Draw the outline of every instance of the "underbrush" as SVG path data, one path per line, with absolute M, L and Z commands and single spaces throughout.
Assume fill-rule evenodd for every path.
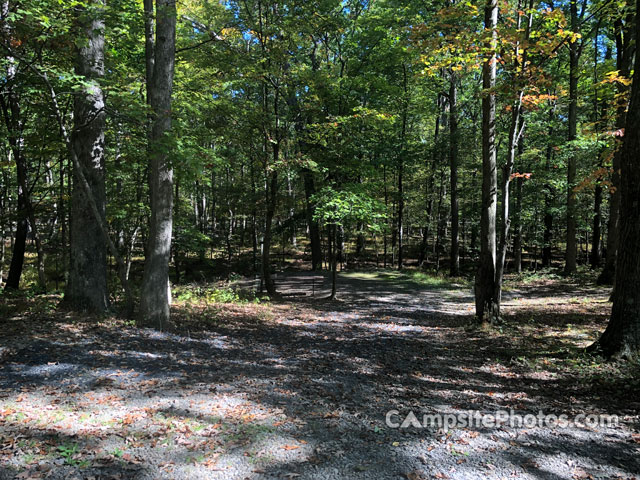
M 188 284 L 186 285 L 180 285 L 173 288 L 173 293 L 177 302 L 199 302 L 216 304 L 221 303 L 233 303 L 237 304 L 260 303 L 261 299 L 255 296 L 253 292 L 246 290 L 229 288 L 229 286 L 215 286 L 195 284 Z
M 407 269 L 402 271 L 396 271 L 384 270 L 364 272 L 345 272 L 340 275 L 345 277 L 366 280 L 380 280 L 396 284 L 407 284 L 421 287 L 436 288 L 454 288 L 467 287 L 471 285 L 470 279 L 463 277 L 451 277 L 441 273 L 417 270 L 411 270 Z

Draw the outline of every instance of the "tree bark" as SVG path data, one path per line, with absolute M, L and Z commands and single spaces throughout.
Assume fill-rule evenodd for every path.
M 630 105 L 626 120 L 625 133 L 621 155 L 620 198 L 621 203 L 619 237 L 613 305 L 609 324 L 594 348 L 598 348 L 607 356 L 617 355 L 626 357 L 637 358 L 640 354 L 640 200 L 640 164 L 637 158 L 640 147 L 640 70 L 635 68 Z M 640 40 L 640 24 L 636 24 L 636 45 Z M 640 0 L 636 1 L 636 17 L 640 12 Z
M 6 284 L 4 288 L 14 289 L 18 289 L 23 268 L 26 245 L 26 241 L 28 230 L 27 211 L 24 192 L 19 181 L 18 188 L 18 197 L 17 212 L 18 216 L 13 244 L 12 255 Z
M 302 173 L 304 182 L 306 205 L 306 214 L 309 231 L 309 236 L 311 251 L 311 256 L 312 270 L 317 271 L 322 269 L 322 253 L 320 233 L 320 229 L 318 223 L 314 218 L 315 212 L 315 208 L 311 199 L 316 192 L 313 174 L 310 170 L 304 169 Z
M 548 178 L 544 188 L 544 229 L 543 234 L 542 267 L 550 267 L 552 258 L 553 226 L 553 221 L 552 206 L 554 194 L 554 188 Z M 545 169 L 547 177 L 551 176 L 551 163 L 553 156 L 553 146 L 549 140 L 546 150 L 546 158 Z M 549 121 L 548 134 L 550 139 L 553 132 L 553 121 L 555 113 L 556 102 L 554 101 L 549 112 Z
M 6 57 L 7 64 L 4 91 L 0 95 L 0 104 L 8 135 L 8 141 L 16 166 L 18 193 L 18 219 L 11 263 L 6 288 L 18 289 L 23 268 L 28 229 L 27 220 L 31 226 L 31 230 L 36 244 L 37 254 L 37 269 L 40 289 L 46 290 L 46 280 L 44 268 L 44 253 L 38 232 L 28 179 L 27 163 L 24 154 L 24 139 L 23 135 L 24 125 L 19 94 L 15 87 L 16 78 L 18 73 L 15 59 L 11 54 Z M 12 35 L 12 26 L 8 19 L 9 11 L 9 1 L 4 1 L 1 6 L 0 17 L 3 32 L 9 39 Z
M 589 260 L 592 269 L 596 269 L 599 267 L 601 258 L 600 246 L 602 217 L 601 211 L 603 199 L 603 179 L 601 174 L 597 176 L 594 194 L 594 209 L 591 245 L 591 250 Z M 607 123 L 607 101 L 598 101 L 598 87 L 599 77 L 598 73 L 599 59 L 599 22 L 594 37 L 594 64 L 593 68 L 594 76 L 594 95 L 593 106 L 594 122 L 597 134 L 601 134 L 606 131 Z M 602 148 L 597 154 L 597 167 L 600 171 L 603 167 L 604 161 L 603 157 L 605 152 Z M 611 49 L 608 47 L 605 53 L 604 60 L 607 61 L 611 59 Z
M 150 185 L 151 199 L 151 215 L 149 231 L 148 257 L 146 259 L 141 291 L 140 324 L 161 329 L 170 326 L 170 307 L 171 299 L 169 279 L 169 267 L 172 233 L 173 183 L 173 170 L 169 156 L 168 134 L 171 128 L 171 108 L 175 55 L 176 15 L 176 0 L 156 0 L 156 38 L 153 57 L 154 61 L 149 100 L 153 115 L 153 123 L 151 131 Z
M 85 38 L 77 53 L 76 74 L 83 77 L 85 83 L 74 98 L 74 128 L 71 140 L 71 147 L 81 167 L 100 215 L 100 219 L 104 222 L 106 207 L 105 180 L 105 107 L 103 93 L 99 83 L 104 74 L 104 21 L 102 16 L 104 7 L 104 0 L 92 0 L 86 7 L 79 10 L 78 23 Z M 69 283 L 66 288 L 65 298 L 75 309 L 86 309 L 96 312 L 105 312 L 109 307 L 109 300 L 107 282 L 107 255 L 106 244 L 98 221 L 85 197 L 75 167 L 72 195 L 72 203 Z
M 8 179 L 7 172 L 3 170 L 2 175 L 3 186 L 0 190 L 0 289 L 3 285 L 4 281 L 4 271 L 6 248 L 6 226 L 5 221 L 8 216 L 10 209 L 8 199 Z
M 520 42 L 516 42 L 514 56 L 516 60 L 514 64 L 518 86 L 516 96 L 512 106 L 512 117 L 509 132 L 507 156 L 507 161 L 503 167 L 502 190 L 502 219 L 500 231 L 500 245 L 497 258 L 496 285 L 498 291 L 496 296 L 500 300 L 508 246 L 508 238 L 511 224 L 510 211 L 510 187 L 516 156 L 516 152 L 519 147 L 524 128 L 524 119 L 522 109 L 522 104 L 524 92 L 524 76 L 527 66 L 527 43 L 529 39 L 532 23 L 533 0 L 526 8 L 529 12 L 524 40 L 525 44 L 522 50 L 522 61 L 517 60 L 520 56 Z M 518 13 L 517 29 L 521 26 L 522 14 Z
M 494 91 L 496 79 L 496 62 L 498 5 L 497 0 L 487 0 L 485 7 L 485 29 L 490 31 L 490 36 L 485 45 L 487 52 L 483 65 L 482 130 L 482 178 L 481 237 L 481 246 L 479 267 L 475 280 L 476 319 L 481 322 L 494 322 L 499 319 L 500 309 L 499 289 L 496 280 L 496 220 L 497 200 L 496 131 L 496 96 Z
M 264 285 L 269 295 L 276 295 L 276 290 L 275 285 L 271 274 L 270 251 L 272 240 L 272 227 L 277 201 L 278 179 L 278 174 L 275 169 L 268 175 L 268 187 L 266 192 L 267 204 L 265 222 L 265 227 L 262 252 L 262 272 Z M 274 159 L 277 159 L 278 153 L 277 145 L 274 145 Z
M 457 101 L 457 77 L 452 72 L 450 75 L 449 98 L 449 112 L 450 144 L 449 151 L 450 173 L 451 235 L 450 266 L 450 276 L 457 276 L 459 273 L 459 212 L 458 189 L 458 134 Z
M 567 217 L 565 264 L 564 273 L 570 275 L 576 272 L 577 266 L 577 224 L 576 217 L 577 199 L 574 191 L 577 171 L 577 160 L 574 151 L 576 146 L 570 145 L 571 151 L 568 161 L 567 178 Z M 577 115 L 579 60 L 581 50 L 578 42 L 574 41 L 569 43 L 569 58 L 570 62 L 569 85 L 568 135 L 567 140 L 572 143 L 577 137 Z M 571 31 L 578 34 L 579 22 L 577 0 L 572 0 L 570 4 Z
M 425 225 L 423 229 L 423 234 L 418 262 L 418 265 L 422 267 L 428 256 L 428 240 L 433 210 L 433 196 L 432 192 L 434 184 L 435 170 L 438 159 L 438 141 L 440 132 L 441 104 L 442 103 L 438 102 L 438 109 L 435 120 L 434 139 L 434 146 L 431 159 L 432 166 L 429 165 L 429 158 L 425 163 L 425 168 L 428 172 L 428 179 L 425 185 L 426 219 Z
M 612 164 L 611 187 L 609 201 L 609 218 L 607 228 L 606 256 L 603 270 L 597 279 L 597 283 L 603 285 L 612 285 L 615 276 L 616 254 L 618 248 L 620 199 L 620 192 L 621 146 L 622 140 L 619 135 L 616 139 L 618 146 L 614 154 Z M 616 42 L 616 61 L 620 77 L 629 78 L 634 47 L 633 36 L 630 28 L 633 24 L 631 13 L 624 23 L 620 20 L 614 22 Z M 627 104 L 619 100 L 616 110 L 615 128 L 619 131 L 625 127 Z M 623 98 L 630 87 L 618 81 L 616 85 L 618 98 Z
M 406 65 L 402 64 L 403 74 L 403 104 L 401 134 L 401 142 L 400 155 L 398 161 L 398 213 L 397 224 L 398 246 L 398 252 L 397 267 L 399 271 L 403 268 L 404 257 L 403 253 L 404 229 L 404 209 L 405 205 L 404 192 L 404 165 L 406 150 L 406 136 L 408 109 L 408 86 Z
M 516 180 L 516 203 L 514 215 L 514 241 L 513 245 L 514 255 L 514 271 L 519 274 L 522 272 L 522 204 L 523 182 L 523 177 L 519 176 Z M 523 139 L 521 138 L 518 145 L 518 156 L 521 157 L 524 150 L 524 146 Z
M 338 229 L 336 224 L 330 225 L 329 230 L 331 237 L 329 241 L 330 242 L 330 246 L 331 278 L 331 291 L 329 297 L 330 300 L 335 300 L 337 292 L 337 275 L 338 253 L 337 245 L 338 243 Z

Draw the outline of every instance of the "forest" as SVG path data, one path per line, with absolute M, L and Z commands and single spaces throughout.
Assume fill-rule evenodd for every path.
M 559 479 L 634 478 L 640 474 L 640 86 L 636 67 L 639 0 L 277 0 L 0 0 L 0 478 L 374 478 L 540 478 Z M 509 425 L 446 424 L 464 411 L 497 416 L 509 410 Z M 545 424 L 514 426 L 513 416 L 547 413 Z M 423 412 L 446 421 L 433 430 L 419 425 Z M 558 414 L 570 417 L 569 426 L 557 425 Z M 617 424 L 602 425 L 613 414 Z

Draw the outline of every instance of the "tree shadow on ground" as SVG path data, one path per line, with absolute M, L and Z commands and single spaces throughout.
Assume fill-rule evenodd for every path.
M 470 318 L 470 291 L 389 286 L 388 281 L 360 280 L 344 283 L 344 298 L 336 303 L 304 298 L 265 306 L 225 307 L 215 322 L 178 309 L 176 319 L 182 333 L 164 333 L 90 321 L 70 324 L 68 318 L 28 327 L 7 342 L 14 351 L 5 361 L 0 378 L 2 406 L 28 415 L 27 425 L 13 417 L 0 424 L 7 435 L 37 436 L 40 427 L 32 412 L 49 405 L 70 415 L 70 425 L 47 415 L 39 421 L 61 437 L 84 434 L 102 426 L 106 445 L 119 445 L 145 466 L 139 478 L 406 478 L 410 474 L 456 478 L 572 478 L 578 468 L 606 476 L 631 475 L 638 471 L 637 450 L 628 425 L 617 431 L 545 428 L 516 428 L 394 429 L 385 424 L 386 412 L 457 413 L 471 410 L 486 413 L 509 409 L 525 414 L 543 409 L 555 413 L 619 413 L 637 419 L 638 390 L 609 392 L 606 386 L 583 382 L 561 370 L 539 370 L 528 362 L 549 357 L 549 341 L 536 343 L 514 341 L 521 329 L 501 332 L 464 329 Z M 569 321 L 558 319 L 542 328 L 563 328 Z M 568 334 L 561 345 L 575 346 L 577 338 Z M 106 424 L 83 419 L 94 414 Z M 158 441 L 169 438 L 172 450 Z

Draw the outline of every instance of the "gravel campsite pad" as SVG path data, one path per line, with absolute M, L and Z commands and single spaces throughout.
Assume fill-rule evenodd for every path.
M 639 392 L 637 377 L 626 377 L 622 367 L 576 353 L 593 339 L 605 323 L 610 306 L 605 290 L 567 285 L 545 284 L 505 292 L 505 324 L 491 329 L 468 329 L 473 312 L 472 291 L 468 284 L 422 286 L 377 274 L 341 274 L 338 301 L 322 301 L 328 282 L 314 279 L 310 296 L 310 275 L 299 274 L 279 279 L 285 300 L 262 304 L 177 304 L 176 334 L 136 328 L 123 320 L 81 318 L 60 308 L 23 317 L 16 314 L 2 320 L 0 388 L 0 478 L 105 479 L 264 479 L 386 479 L 467 478 L 630 479 L 640 475 Z M 616 414 L 618 426 L 481 426 L 446 428 L 390 428 L 384 418 L 394 409 L 400 422 L 411 411 L 419 418 L 424 414 L 492 413 L 509 409 L 518 414 Z

